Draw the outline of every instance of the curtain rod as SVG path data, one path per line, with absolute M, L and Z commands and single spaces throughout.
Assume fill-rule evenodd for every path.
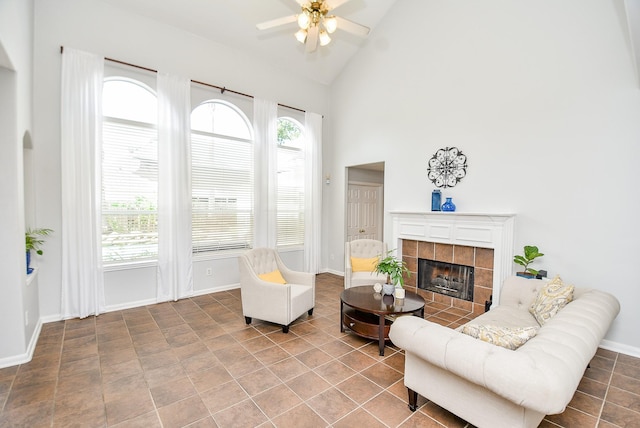
M 221 94 L 228 92 L 253 99 L 256 98 L 252 95 L 240 92 L 216 85 L 210 84 L 204 82 L 198 81 L 191 79 L 190 82 L 217 89 L 219 89 Z M 104 57 L 105 60 L 116 63 L 151 72 L 155 73 L 159 72 L 157 70 L 137 65 L 119 60 L 106 57 Z M 305 113 L 305 110 L 287 105 L 279 103 L 278 102 L 278 106 L 294 110 Z M 62 54 L 64 50 L 64 46 L 60 46 L 60 53 Z

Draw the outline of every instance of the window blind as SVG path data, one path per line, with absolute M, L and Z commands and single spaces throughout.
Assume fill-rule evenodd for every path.
M 158 175 L 157 152 L 157 131 L 154 125 L 105 117 L 103 125 L 102 176 L 102 241 L 103 263 L 110 263 L 136 260 L 153 259 L 157 257 L 157 197 Z
M 304 245 L 304 152 L 300 149 L 279 145 L 277 152 L 277 165 L 278 169 L 277 186 L 277 246 Z
M 192 131 L 192 190 L 193 210 L 192 225 L 193 253 L 233 249 L 250 248 L 253 241 L 253 146 L 250 140 L 220 136 L 212 133 Z

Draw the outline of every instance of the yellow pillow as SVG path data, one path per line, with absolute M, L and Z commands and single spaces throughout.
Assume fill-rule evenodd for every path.
M 551 319 L 560 309 L 573 300 L 574 286 L 565 284 L 558 275 L 553 280 L 546 284 L 539 292 L 536 298 L 528 310 L 536 319 L 541 326 Z
M 351 257 L 352 272 L 372 272 L 374 271 L 379 260 L 379 257 L 367 258 L 359 258 Z
M 279 270 L 277 270 L 277 269 L 273 271 L 268 273 L 260 274 L 258 275 L 260 279 L 264 280 L 265 281 L 273 283 L 286 284 L 286 282 Z
M 462 329 L 462 333 L 469 335 L 477 339 L 512 350 L 515 350 L 537 334 L 538 327 L 532 327 L 512 328 L 488 325 L 470 324 L 465 324 Z

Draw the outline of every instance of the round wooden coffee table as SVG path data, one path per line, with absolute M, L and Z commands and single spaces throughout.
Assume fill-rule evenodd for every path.
M 382 295 L 373 291 L 373 285 L 352 287 L 344 290 L 341 295 L 341 332 L 345 332 L 345 327 L 355 334 L 370 339 L 378 340 L 379 346 L 379 355 L 383 357 L 385 342 L 388 338 L 389 330 L 395 316 L 402 314 L 412 314 L 417 316 L 424 317 L 424 310 L 425 302 L 423 298 L 415 293 L 405 291 L 405 299 L 397 299 L 390 295 Z

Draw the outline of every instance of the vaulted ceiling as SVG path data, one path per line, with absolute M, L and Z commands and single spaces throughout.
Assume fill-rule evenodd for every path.
M 281 68 L 323 84 L 330 84 L 358 50 L 368 40 L 338 29 L 332 36 L 332 42 L 312 53 L 306 53 L 303 45 L 296 40 L 293 35 L 297 29 L 296 22 L 272 29 L 260 31 L 256 28 L 256 24 L 289 15 L 298 14 L 301 10 L 296 0 L 104 0 L 106 3 L 187 31 L 213 41 L 239 50 Z M 336 8 L 331 13 L 369 27 L 371 31 L 370 35 L 375 32 L 375 28 L 397 0 L 351 0 Z

